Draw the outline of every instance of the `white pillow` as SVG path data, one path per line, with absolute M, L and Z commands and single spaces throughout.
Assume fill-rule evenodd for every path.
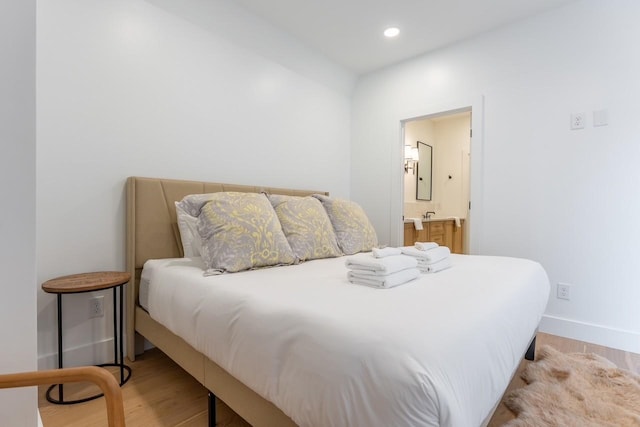
M 183 209 L 179 202 L 175 202 L 177 218 L 177 222 L 179 230 L 183 249 L 184 257 L 201 257 L 202 240 L 197 230 L 197 224 L 198 218 L 191 215 Z
M 206 203 L 215 198 L 217 193 L 204 193 L 202 194 L 193 194 L 185 196 L 180 202 L 176 202 L 176 206 L 180 206 L 183 211 L 189 215 L 196 218 L 199 216 L 202 208 Z

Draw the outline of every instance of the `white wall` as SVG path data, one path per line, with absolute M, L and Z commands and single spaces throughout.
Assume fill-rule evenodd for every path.
M 2 3 L 0 7 L 0 98 L 0 189 L 3 207 L 0 211 L 0 269 L 2 273 L 0 307 L 0 374 L 37 370 L 36 306 L 35 213 L 35 150 L 36 146 L 35 99 L 35 0 L 14 0 Z M 36 389 L 32 388 L 0 390 L 0 425 L 8 427 L 37 426 L 37 396 Z
M 124 187 L 126 176 L 135 175 L 327 190 L 336 196 L 349 197 L 350 184 L 350 93 L 355 78 L 231 2 L 210 0 L 172 1 L 115 0 L 61 1 L 38 1 L 37 53 L 38 57 L 37 250 L 39 282 L 67 273 L 124 268 Z M 94 363 L 110 356 L 112 341 L 110 317 L 88 320 L 88 297 L 83 294 L 63 298 L 65 356 L 69 364 Z M 54 364 L 56 350 L 55 297 L 39 292 L 38 342 L 41 368 Z M 109 293 L 104 312 L 111 313 Z
M 565 7 L 366 76 L 359 81 L 353 97 L 352 154 L 352 198 L 364 204 L 384 242 L 399 243 L 400 235 L 393 203 L 401 199 L 401 183 L 395 172 L 402 162 L 398 148 L 400 120 L 430 113 L 437 106 L 478 98 L 483 114 L 479 118 L 474 107 L 474 137 L 471 169 L 477 189 L 471 188 L 474 252 L 532 258 L 542 263 L 549 275 L 553 290 L 541 330 L 640 353 L 640 290 L 635 258 L 640 251 L 640 201 L 635 196 L 640 179 L 640 123 L 637 119 L 639 94 L 640 56 L 636 55 L 640 31 L 636 21 L 640 13 L 640 3 L 634 0 L 584 0 Z M 587 128 L 577 131 L 568 129 L 571 112 L 587 112 Z M 608 126 L 592 127 L 591 112 L 607 108 L 610 121 Z M 556 282 L 572 283 L 570 302 L 554 298 Z

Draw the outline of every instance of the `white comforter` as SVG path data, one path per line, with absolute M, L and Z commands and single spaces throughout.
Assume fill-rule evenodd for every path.
M 513 258 L 452 255 L 453 267 L 435 274 L 423 274 L 419 279 L 392 289 L 375 289 L 348 283 L 344 258 L 311 261 L 298 265 L 206 277 L 202 276 L 202 263 L 197 259 L 148 260 L 143 273 L 143 282 L 149 282 L 148 310 L 151 316 L 279 408 L 301 426 L 326 427 L 479 426 L 503 394 L 540 320 L 548 300 L 549 284 L 545 271 L 537 262 Z

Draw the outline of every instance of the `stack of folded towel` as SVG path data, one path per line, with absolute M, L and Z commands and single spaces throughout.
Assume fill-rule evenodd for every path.
M 418 269 L 423 273 L 434 273 L 445 269 L 451 267 L 451 260 L 449 247 L 441 246 L 434 242 L 416 242 L 414 246 L 409 246 L 400 248 L 402 254 L 410 256 L 416 259 Z
M 402 255 L 400 248 L 386 248 L 379 250 L 374 249 L 374 253 L 361 253 L 348 257 L 345 262 L 346 265 L 349 270 L 347 277 L 350 283 L 364 285 L 379 288 L 390 288 L 401 285 L 417 278 L 420 276 L 420 271 L 417 267 L 418 263 L 417 259 L 413 257 Z

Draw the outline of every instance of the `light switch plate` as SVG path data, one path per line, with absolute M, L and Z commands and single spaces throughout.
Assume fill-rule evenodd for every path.
M 598 110 L 593 112 L 593 126 L 595 127 L 604 126 L 608 125 L 608 110 L 604 109 L 602 110 Z

